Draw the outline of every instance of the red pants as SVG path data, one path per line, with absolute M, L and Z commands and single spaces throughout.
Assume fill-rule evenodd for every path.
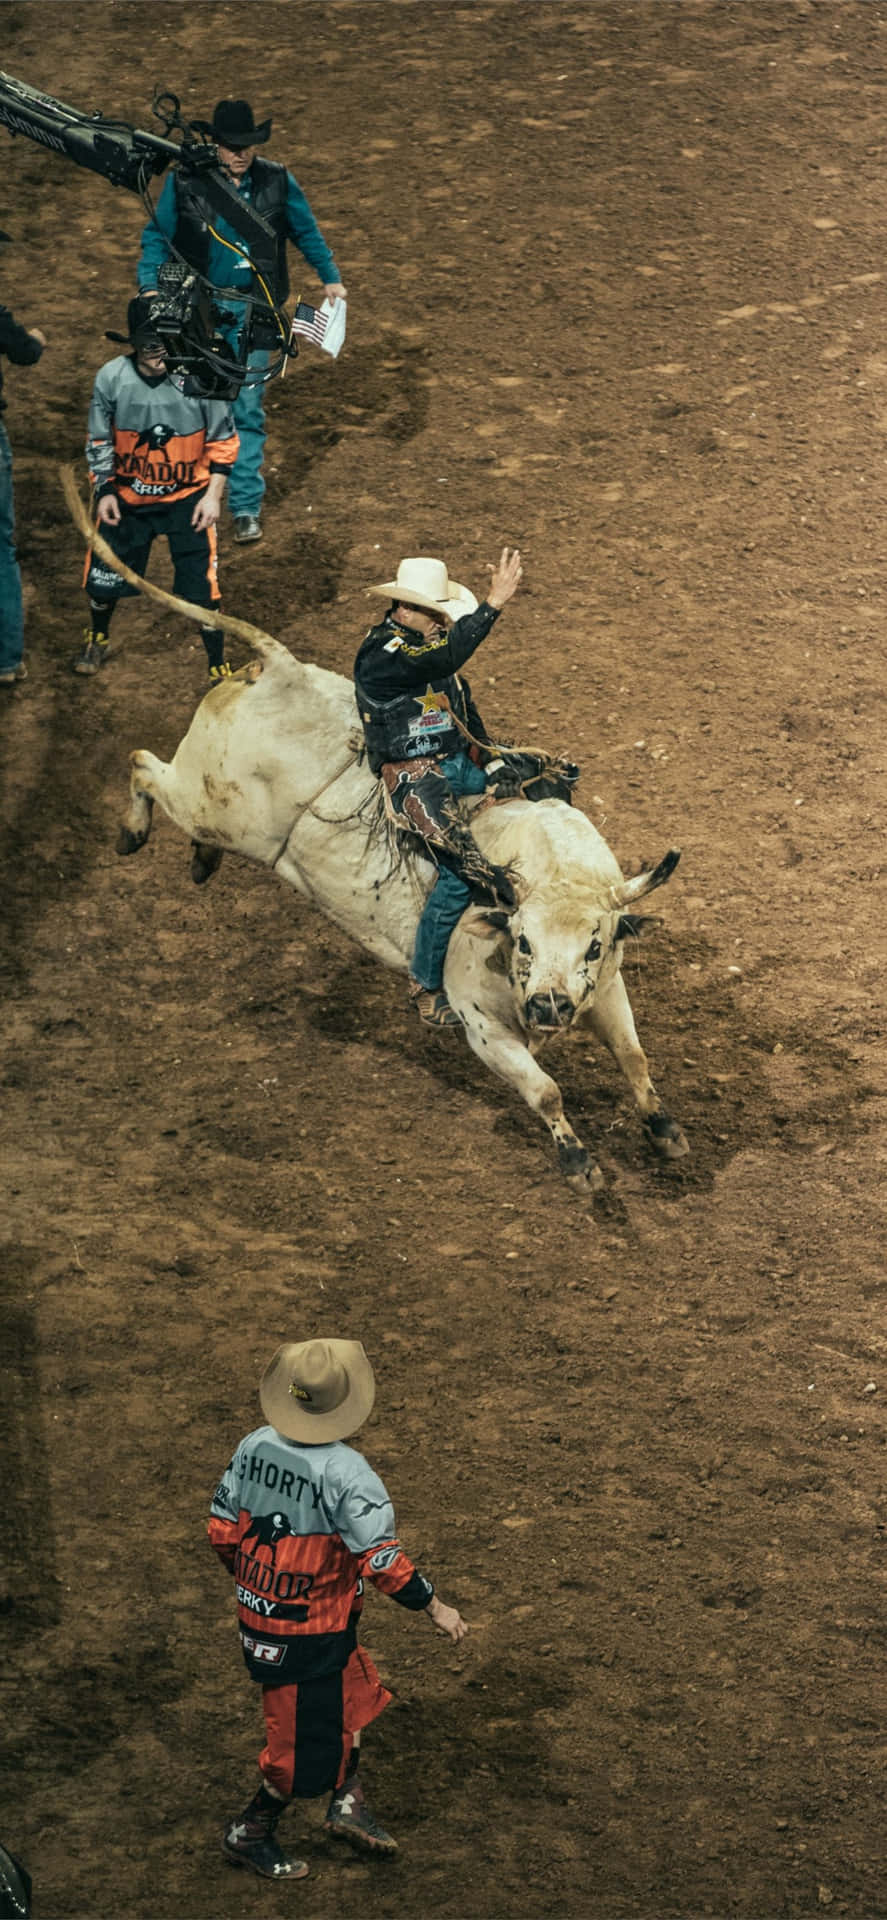
M 358 1645 L 343 1670 L 323 1678 L 275 1688 L 262 1688 L 267 1743 L 259 1757 L 259 1766 L 269 1786 L 284 1797 L 317 1797 L 343 1784 L 355 1734 L 383 1711 L 393 1697 L 382 1684 L 371 1657 Z

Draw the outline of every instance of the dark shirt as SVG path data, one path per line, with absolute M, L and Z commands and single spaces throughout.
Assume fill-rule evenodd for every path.
M 3 380 L 3 370 L 2 357 L 4 353 L 15 365 L 29 365 L 39 360 L 43 350 L 42 344 L 14 319 L 12 312 L 0 304 L 0 411 L 7 405 L 2 396 Z
M 369 630 L 357 654 L 354 670 L 355 681 L 375 700 L 395 699 L 404 694 L 442 683 L 463 666 L 490 632 L 499 612 L 484 601 L 472 612 L 463 616 L 444 633 L 427 637 L 396 622 L 391 611 L 381 623 Z
M 377 774 L 384 763 L 420 757 L 444 757 L 466 744 L 449 715 L 453 710 L 476 737 L 486 741 L 486 733 L 470 698 L 470 689 L 458 677 L 459 671 L 490 631 L 500 611 L 483 602 L 473 612 L 463 616 L 446 632 L 427 637 L 396 622 L 391 609 L 383 621 L 368 631 L 355 661 L 354 679 L 370 765 Z

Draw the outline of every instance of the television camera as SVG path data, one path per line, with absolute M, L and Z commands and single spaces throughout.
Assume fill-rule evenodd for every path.
M 151 108 L 164 129 L 165 138 L 93 112 L 90 116 L 0 71 L 0 123 L 14 136 L 20 134 L 125 188 L 139 194 L 153 219 L 149 182 L 171 165 L 189 185 L 197 184 L 209 225 L 213 215 L 221 216 L 240 239 L 253 272 L 249 289 L 215 287 L 168 242 L 171 257 L 160 270 L 150 318 L 166 348 L 170 375 L 189 393 L 214 398 L 233 399 L 244 384 L 264 384 L 283 370 L 288 352 L 289 322 L 286 313 L 274 304 L 270 291 L 276 276 L 276 239 L 270 224 L 244 201 L 219 164 L 217 147 L 182 119 L 175 94 L 156 92 Z M 271 358 L 264 374 L 248 369 L 248 356 L 255 347 L 270 350 Z

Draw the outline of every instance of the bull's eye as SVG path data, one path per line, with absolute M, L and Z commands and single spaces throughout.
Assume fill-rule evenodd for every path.
M 519 935 L 517 943 L 518 951 L 525 956 L 530 956 L 531 952 L 531 946 L 529 940 L 522 931 Z
M 585 960 L 592 961 L 598 959 L 601 953 L 601 944 L 598 938 L 594 935 L 586 951 Z

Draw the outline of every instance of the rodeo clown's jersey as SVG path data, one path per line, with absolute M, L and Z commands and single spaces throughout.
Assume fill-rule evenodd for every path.
M 454 711 L 483 742 L 487 737 L 458 673 L 490 631 L 500 611 L 483 602 L 472 612 L 461 617 L 447 632 L 426 636 L 395 621 L 392 611 L 366 635 L 355 661 L 354 678 L 370 767 L 378 775 L 383 764 L 429 756 L 446 757 L 467 744 L 451 718 Z
M 96 378 L 88 416 L 87 459 L 92 481 L 99 492 L 113 490 L 121 501 L 130 506 L 167 504 L 205 488 L 212 473 L 230 473 L 239 452 L 239 439 L 228 402 L 185 395 L 170 377 L 146 377 L 138 372 L 134 357 L 122 355 L 103 365 Z
M 433 1584 L 417 1571 L 396 1540 L 394 1509 L 382 1482 L 361 1454 L 343 1442 L 306 1445 L 288 1440 L 269 1424 L 251 1433 L 240 1443 L 213 1497 L 208 1532 L 211 1543 L 235 1579 L 241 1640 L 250 1675 L 265 1686 L 289 1684 L 335 1672 L 346 1665 L 355 1644 L 363 1580 L 368 1577 L 379 1589 L 414 1611 L 426 1608 L 433 1595 Z

